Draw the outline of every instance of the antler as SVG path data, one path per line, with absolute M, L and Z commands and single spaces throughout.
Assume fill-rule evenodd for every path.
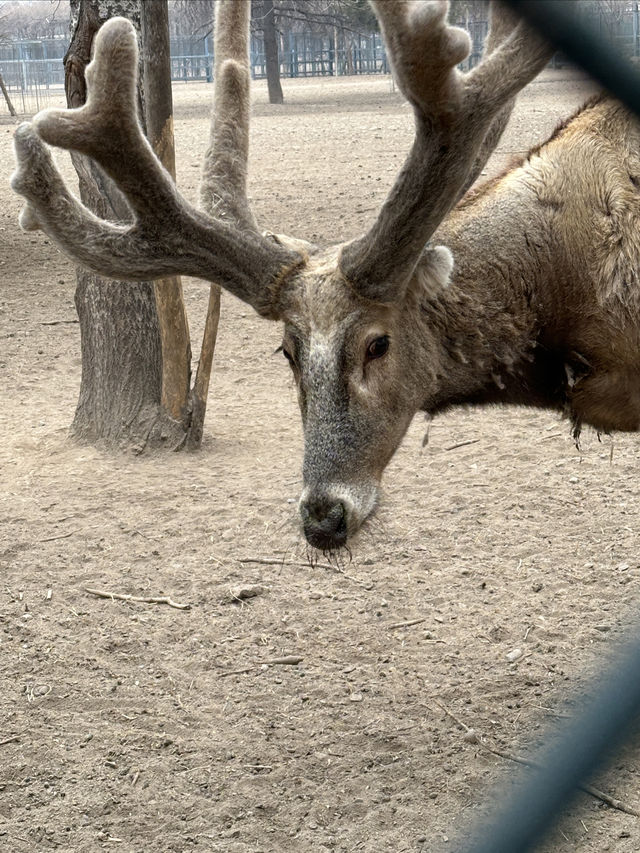
M 466 31 L 447 25 L 448 0 L 370 0 L 383 29 L 397 84 L 415 109 L 416 135 L 413 147 L 377 219 L 368 233 L 343 248 L 339 266 L 347 279 L 366 296 L 377 301 L 393 301 L 405 287 L 429 238 L 482 168 L 506 124 L 516 94 L 545 66 L 553 52 L 523 21 L 517 23 L 511 15 L 501 17 L 492 5 L 492 24 L 484 59 L 476 68 L 464 75 L 455 68 L 469 53 L 470 41 Z
M 248 203 L 246 191 L 249 143 L 250 86 L 249 25 L 251 3 L 227 2 L 217 2 L 214 53 L 215 57 L 214 78 L 215 82 L 214 109 L 211 127 L 210 145 L 206 153 L 200 193 L 202 207 L 213 216 L 227 220 L 257 233 L 258 227 Z
M 124 19 L 114 17 L 103 26 L 96 37 L 94 59 L 87 69 L 88 99 L 84 107 L 73 110 L 45 110 L 16 130 L 15 142 L 18 169 L 12 179 L 12 187 L 28 200 L 19 220 L 26 230 L 41 229 L 78 263 L 113 278 L 135 280 L 187 274 L 219 283 L 267 317 L 278 317 L 277 292 L 286 278 L 305 262 L 302 256 L 260 235 L 248 207 L 245 192 L 248 119 L 243 119 L 243 110 L 248 110 L 248 76 L 241 60 L 232 59 L 235 44 L 230 40 L 227 54 L 221 51 L 216 103 L 225 113 L 215 121 L 203 186 L 203 198 L 209 209 L 233 221 L 216 220 L 195 209 L 179 195 L 171 178 L 155 156 L 139 125 L 136 106 L 137 42 L 132 25 Z M 115 224 L 98 219 L 69 192 L 44 142 L 91 156 L 119 186 L 133 211 L 134 221 L 130 224 Z M 241 15 L 249 3 L 219 2 L 219 15 Z M 244 93 L 243 105 L 235 108 L 237 94 Z M 232 153 L 227 160 L 223 152 L 227 144 Z

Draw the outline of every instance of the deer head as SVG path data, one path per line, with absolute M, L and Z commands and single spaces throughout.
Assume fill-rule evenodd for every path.
M 285 322 L 282 349 L 295 377 L 304 427 L 305 449 L 300 510 L 304 532 L 311 545 L 327 550 L 342 546 L 375 508 L 380 478 L 416 411 L 429 406 L 437 387 L 437 329 L 416 331 L 413 320 L 423 298 L 447 287 L 454 261 L 447 248 L 429 244 L 437 228 L 481 170 L 506 124 L 516 93 L 542 69 L 551 52 L 526 26 L 501 7 L 494 8 L 483 62 L 465 76 L 456 69 L 471 49 L 468 34 L 447 24 L 448 0 L 371 0 L 381 25 L 398 85 L 414 109 L 416 130 L 414 145 L 370 231 L 358 239 L 319 250 L 303 241 L 260 233 L 246 199 L 249 108 L 248 18 L 251 5 L 243 0 L 217 0 L 215 100 L 210 147 L 206 153 L 201 192 L 203 212 L 192 207 L 179 194 L 141 132 L 136 111 L 137 44 L 132 26 L 124 18 L 108 20 L 96 37 L 93 61 L 87 69 L 88 100 L 82 109 L 43 112 L 15 132 L 18 167 L 11 185 L 28 200 L 20 218 L 23 229 L 42 229 L 76 262 L 113 278 L 135 280 L 187 274 L 218 283 L 267 318 Z M 82 152 L 97 161 L 125 194 L 132 212 L 131 223 L 115 224 L 96 219 L 66 188 L 45 143 Z M 416 374 L 416 363 L 434 365 Z

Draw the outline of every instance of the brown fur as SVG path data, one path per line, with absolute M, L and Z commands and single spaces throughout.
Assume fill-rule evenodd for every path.
M 478 332 L 487 336 L 487 348 L 498 354 L 505 345 L 505 331 L 500 324 L 482 329 L 486 303 L 500 305 L 505 317 L 514 318 L 524 333 L 516 347 L 509 343 L 509 356 L 516 363 L 521 382 L 499 395 L 505 402 L 521 402 L 521 386 L 543 404 L 567 411 L 575 422 L 589 424 L 602 431 L 640 429 L 640 194 L 632 179 L 640 166 L 637 123 L 616 101 L 598 97 L 556 131 L 548 141 L 532 151 L 520 166 L 466 198 L 436 235 L 451 248 L 458 262 L 452 290 L 462 289 L 478 311 Z M 449 304 L 445 313 L 458 310 Z
M 570 116 L 560 121 L 552 133 L 547 139 L 531 148 L 527 153 L 513 156 L 503 169 L 487 180 L 472 186 L 462 198 L 458 204 L 458 210 L 474 204 L 480 196 L 491 193 L 504 177 L 530 161 L 533 156 L 539 154 L 543 147 L 556 140 L 569 125 L 582 113 L 596 106 L 604 100 L 606 96 L 600 92 L 588 99 Z

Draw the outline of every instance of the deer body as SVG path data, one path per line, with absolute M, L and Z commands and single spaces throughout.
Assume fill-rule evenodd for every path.
M 446 23 L 447 0 L 371 0 L 381 24 L 398 84 L 414 109 L 417 136 L 405 164 L 370 230 L 357 240 L 320 250 L 303 241 L 259 232 L 245 196 L 248 143 L 248 4 L 242 0 L 217 0 L 215 117 L 203 172 L 202 213 L 183 200 L 149 148 L 136 119 L 135 76 L 137 57 L 135 35 L 126 21 L 114 18 L 97 35 L 94 60 L 87 70 L 89 98 L 82 110 L 46 111 L 16 133 L 17 170 L 12 185 L 28 199 L 20 221 L 25 228 L 40 228 L 80 263 L 123 280 L 189 273 L 222 285 L 266 317 L 284 321 L 283 348 L 297 383 L 305 440 L 300 518 L 309 543 L 324 550 L 342 547 L 374 509 L 381 475 L 417 410 L 433 414 L 457 403 L 513 403 L 565 410 L 577 431 L 584 422 L 600 430 L 640 429 L 640 221 L 638 127 L 621 107 L 607 99 L 590 105 L 517 168 L 460 199 L 476 179 L 504 129 L 518 91 L 544 67 L 552 52 L 526 25 L 494 3 L 483 62 L 465 76 L 456 69 L 471 47 L 466 33 Z M 95 218 L 66 190 L 45 143 L 81 151 L 95 158 L 126 194 L 134 220 L 118 226 Z
M 640 429 L 640 141 L 636 121 L 615 101 L 603 98 L 587 106 L 552 139 L 530 154 L 522 165 L 468 195 L 434 236 L 449 247 L 457 261 L 451 284 L 431 308 L 449 324 L 441 340 L 456 338 L 434 407 L 425 407 L 433 413 L 452 403 L 511 403 L 549 407 L 568 413 L 578 430 L 583 422 L 601 431 Z M 465 328 L 456 334 L 455 327 L 464 312 L 468 316 Z M 456 362 L 456 350 L 461 352 L 462 368 Z

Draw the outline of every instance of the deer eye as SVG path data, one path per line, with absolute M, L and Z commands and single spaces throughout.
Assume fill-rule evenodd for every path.
M 383 335 L 372 340 L 369 344 L 366 351 L 367 359 L 370 360 L 378 359 L 384 356 L 388 351 L 390 343 L 389 337 L 387 335 Z

